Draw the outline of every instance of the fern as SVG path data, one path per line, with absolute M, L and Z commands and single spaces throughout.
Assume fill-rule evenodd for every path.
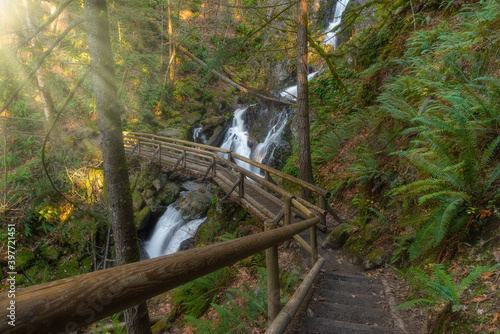
M 442 264 L 431 264 L 429 271 L 416 267 L 412 267 L 407 270 L 398 271 L 400 275 L 406 278 L 409 284 L 417 288 L 424 297 L 411 300 L 397 306 L 398 309 L 407 308 L 417 305 L 426 308 L 435 308 L 445 304 L 451 304 L 452 310 L 456 312 L 462 309 L 461 299 L 463 298 L 463 293 L 473 284 L 477 281 L 482 273 L 500 269 L 500 264 L 493 267 L 477 267 L 465 277 L 457 284 Z

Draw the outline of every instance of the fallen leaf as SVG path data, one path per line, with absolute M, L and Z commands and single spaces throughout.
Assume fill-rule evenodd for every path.
M 487 279 L 498 272 L 499 271 L 494 270 L 496 271 L 484 272 L 482 273 L 481 276 L 483 279 Z
M 498 326 L 499 325 L 498 320 L 498 314 L 496 311 L 495 314 L 493 316 L 493 320 L 488 324 L 493 325 Z
M 480 219 L 484 219 L 484 218 L 489 216 L 493 213 L 489 210 L 479 210 L 480 214 Z
M 320 296 L 318 296 L 317 300 L 320 301 L 325 301 L 325 298 L 324 298 Z
M 482 302 L 488 299 L 489 297 L 485 295 L 480 295 L 478 296 L 473 299 L 472 298 L 472 302 L 478 302 L 476 303 Z

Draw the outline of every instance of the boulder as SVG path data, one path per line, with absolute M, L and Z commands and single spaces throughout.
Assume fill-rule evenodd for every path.
M 86 153 L 88 154 L 89 158 L 93 159 L 97 159 L 102 160 L 102 153 L 101 149 L 94 144 L 89 140 L 88 139 L 84 139 L 83 141 L 82 139 L 82 144 L 84 145 Z
M 363 256 L 363 248 L 364 246 L 362 241 L 358 236 L 354 235 L 351 235 L 347 240 L 343 248 L 345 256 L 349 262 L 356 265 L 360 265 L 362 264 Z
M 189 182 L 184 182 L 181 186 L 181 187 L 183 190 L 200 192 L 210 192 L 212 187 L 211 184 L 204 183 L 193 181 L 187 181 Z
M 59 258 L 61 254 L 60 255 L 60 251 L 54 248 L 46 248 L 42 253 L 43 258 L 49 263 L 53 263 L 57 261 Z
M 182 217 L 185 220 L 189 220 L 198 219 L 202 217 L 206 216 L 207 212 L 211 205 L 211 194 L 190 191 L 182 195 L 179 200 L 179 205 Z
M 168 205 L 172 203 L 176 199 L 180 192 L 180 187 L 175 183 L 168 183 L 163 186 L 163 187 L 159 195 L 158 196 L 159 202 L 160 200 L 161 205 Z
M 345 243 L 349 237 L 348 229 L 343 225 L 339 225 L 334 229 L 332 231 L 326 238 L 322 244 L 322 248 L 326 248 L 337 249 L 342 247 Z
M 367 270 L 371 270 L 377 268 L 381 266 L 385 263 L 385 255 L 383 251 L 379 249 L 375 249 L 367 255 L 365 257 L 362 264 L 364 269 Z

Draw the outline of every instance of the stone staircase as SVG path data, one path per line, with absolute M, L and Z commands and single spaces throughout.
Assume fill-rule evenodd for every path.
M 324 249 L 319 248 L 320 255 L 326 260 L 321 273 L 314 284 L 309 296 L 309 303 L 305 302 L 290 329 L 285 334 L 398 334 L 406 334 L 405 326 L 397 311 L 393 309 L 395 303 L 390 295 L 390 286 L 384 278 L 376 277 L 376 272 L 366 272 L 359 266 L 354 265 L 349 262 L 341 250 Z M 318 244 L 322 243 L 326 235 L 318 232 Z M 310 255 L 302 251 L 303 258 L 306 262 L 310 262 Z M 308 235 L 306 231 L 300 235 L 307 241 Z
M 351 274 L 332 273 L 324 275 L 313 293 L 311 301 L 297 333 L 342 334 L 353 334 L 370 333 L 377 334 L 402 333 L 394 328 L 391 312 L 385 298 L 385 288 L 380 279 Z

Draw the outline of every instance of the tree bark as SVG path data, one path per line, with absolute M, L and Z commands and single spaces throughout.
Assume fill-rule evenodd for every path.
M 307 0 L 299 0 L 297 6 L 297 57 L 298 61 L 297 68 L 297 111 L 298 139 L 297 137 L 298 147 L 299 178 L 307 182 L 312 183 L 313 179 L 311 159 L 310 148 L 310 131 L 309 120 L 308 97 L 308 83 L 307 79 L 308 71 L 308 52 L 307 48 L 308 44 L 307 33 L 308 25 Z M 307 188 L 302 187 L 301 191 L 303 199 L 309 199 L 311 192 Z
M 103 167 L 107 190 L 111 222 L 116 252 L 116 263 L 121 265 L 139 260 L 139 251 L 135 226 L 126 157 L 123 144 L 121 118 L 122 111 L 117 100 L 117 93 L 113 54 L 111 48 L 106 0 L 84 0 L 85 13 L 89 50 L 93 75 L 93 83 L 103 155 Z M 127 325 L 128 333 L 151 333 L 147 308 L 145 302 L 124 311 L 125 319 Z

